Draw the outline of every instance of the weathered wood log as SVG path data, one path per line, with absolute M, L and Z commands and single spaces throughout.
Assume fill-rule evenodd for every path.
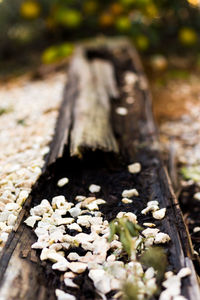
M 166 247 L 170 268 L 176 271 L 188 265 L 192 271 L 192 275 L 184 279 L 184 285 L 181 293 L 190 300 L 200 299 L 198 284 L 192 261 L 193 257 L 193 251 L 188 233 L 185 227 L 180 209 L 158 151 L 157 132 L 152 116 L 151 97 L 146 80 L 137 53 L 127 40 L 121 39 L 101 40 L 81 46 L 89 59 L 90 69 L 89 74 L 95 74 L 95 84 L 99 94 L 103 93 L 105 98 L 100 95 L 94 99 L 96 104 L 101 110 L 103 105 L 106 118 L 110 114 L 108 126 L 104 129 L 107 137 L 109 129 L 119 148 L 119 155 L 100 152 L 83 153 L 83 160 L 71 158 L 69 148 L 80 150 L 80 146 L 72 147 L 71 140 L 75 131 L 76 123 L 72 119 L 71 113 L 81 115 L 81 107 L 76 108 L 77 102 L 73 99 L 78 99 L 77 88 L 79 79 L 70 72 L 66 89 L 51 153 L 47 165 L 57 158 L 61 158 L 48 168 L 38 182 L 22 211 L 18 224 L 12 233 L 0 257 L 0 300 L 16 300 L 20 299 L 29 300 L 40 300 L 55 299 L 54 288 L 63 288 L 59 272 L 53 271 L 49 263 L 40 261 L 38 252 L 30 248 L 35 240 L 35 234 L 23 222 L 24 218 L 28 213 L 30 207 L 36 205 L 44 198 L 50 199 L 61 191 L 57 188 L 57 180 L 63 176 L 70 177 L 70 185 L 62 191 L 69 201 L 73 201 L 75 195 L 87 193 L 87 189 L 91 181 L 101 185 L 101 197 L 107 201 L 107 205 L 103 210 L 105 217 L 109 220 L 113 219 L 120 210 L 131 211 L 139 215 L 139 222 L 150 221 L 150 217 L 140 215 L 141 209 L 145 207 L 147 201 L 158 199 L 160 207 L 167 207 L 167 214 L 163 221 L 157 223 L 157 227 L 171 236 L 171 243 Z M 140 195 L 135 203 L 124 206 L 120 201 L 122 188 L 134 185 L 139 191 Z M 93 288 L 85 275 L 80 277 L 81 287 L 76 293 L 77 299 L 95 299 Z M 127 164 L 138 160 L 142 165 L 142 172 L 136 176 L 127 173 Z M 122 116 L 116 113 L 116 108 L 120 106 L 126 107 L 128 112 L 127 116 Z M 92 109 L 92 115 L 88 116 L 92 126 L 91 116 L 99 117 L 103 116 Z M 72 145 L 85 145 L 82 136 Z M 95 148 L 107 151 L 108 147 L 100 147 L 97 142 Z M 68 145 L 68 151 L 62 157 L 65 145 Z M 104 81 L 102 74 L 108 73 L 108 79 Z M 118 99 L 111 102 L 113 96 Z M 87 118 L 83 124 L 87 127 Z M 77 152 L 73 149 L 72 154 Z
M 61 157 L 64 151 L 64 147 L 68 145 L 72 156 L 81 156 L 85 149 L 100 150 L 117 153 L 118 151 L 118 146 L 115 138 L 113 134 L 110 119 L 110 99 L 114 98 L 118 98 L 119 94 L 117 88 L 112 64 L 108 61 L 102 59 L 98 59 L 91 61 L 86 57 L 86 51 L 79 46 L 73 59 L 68 73 L 69 81 L 65 93 L 64 99 L 60 113 L 59 121 L 57 125 L 54 146 L 52 149 L 50 156 L 50 163 L 54 162 L 57 158 Z M 65 127 L 63 128 L 63 123 Z
M 71 156 L 77 155 L 81 157 L 82 149 L 92 149 L 93 151 L 97 149 L 110 152 L 118 152 L 118 146 L 113 134 L 110 122 L 110 96 L 115 96 L 118 94 L 115 82 L 113 77 L 114 73 L 112 69 L 112 65 L 104 60 L 97 60 L 90 63 L 81 54 L 77 54 L 74 63 L 74 72 L 79 78 L 79 84 L 78 89 L 79 93 L 76 100 L 73 114 L 74 118 L 70 139 L 71 144 L 70 147 Z

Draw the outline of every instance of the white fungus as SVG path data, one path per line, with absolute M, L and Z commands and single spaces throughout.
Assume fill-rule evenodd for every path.
M 89 191 L 92 193 L 96 193 L 100 192 L 101 188 L 100 186 L 95 184 L 91 184 L 89 187 Z
M 73 262 L 68 264 L 70 265 L 68 266 L 71 271 L 75 273 L 78 273 L 79 274 L 84 272 L 87 268 L 87 264 L 79 262 Z
M 170 239 L 169 235 L 165 233 L 159 232 L 160 233 L 156 234 L 154 242 L 155 244 L 166 243 L 170 241 Z
M 128 171 L 133 174 L 139 173 L 141 170 L 141 164 L 137 162 L 129 165 L 128 166 Z
M 194 233 L 200 232 L 200 227 L 198 226 L 196 227 L 194 227 L 193 230 Z
M 125 198 L 130 198 L 134 196 L 139 196 L 139 194 L 137 190 L 135 189 L 130 189 L 128 190 L 124 190 L 122 193 L 122 197 Z
M 193 199 L 200 201 L 200 192 L 196 192 L 198 193 L 195 193 L 193 197 L 195 198 Z
M 57 184 L 58 187 L 62 187 L 66 185 L 67 183 L 68 185 L 69 179 L 66 177 L 59 179 L 57 183 Z
M 116 113 L 122 116 L 124 116 L 128 114 L 128 109 L 125 107 L 117 107 L 116 109 Z
M 76 300 L 76 297 L 70 294 L 66 293 L 63 291 L 59 289 L 56 289 L 55 294 L 56 292 L 57 300 Z
M 160 220 L 164 218 L 165 217 L 166 209 L 167 208 L 164 208 L 160 209 L 155 211 L 154 210 L 152 214 L 154 219 L 156 219 Z
M 126 204 L 129 204 L 133 202 L 133 200 L 126 198 L 122 198 L 122 202 Z

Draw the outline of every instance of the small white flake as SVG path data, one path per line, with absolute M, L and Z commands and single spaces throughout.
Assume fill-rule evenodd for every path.
M 111 287 L 110 278 L 106 272 L 102 269 L 95 269 L 90 271 L 88 275 L 90 279 L 94 282 L 94 286 L 95 286 L 97 290 L 104 294 L 106 294 L 111 291 Z
M 75 200 L 79 202 L 83 201 L 87 198 L 84 196 L 79 195 L 75 197 Z
M 155 211 L 154 210 L 152 214 L 154 219 L 156 219 L 160 220 L 164 218 L 165 217 L 166 209 L 167 208 L 164 208 L 160 209 Z
M 64 278 L 73 278 L 77 275 L 75 273 L 71 272 L 65 272 L 64 274 Z
M 69 253 L 69 255 L 67 257 L 68 259 L 72 261 L 76 261 L 79 260 L 80 256 L 75 252 L 73 252 Z
M 126 198 L 122 198 L 122 202 L 126 204 L 132 203 L 133 201 L 133 200 Z
M 96 193 L 100 192 L 101 188 L 100 186 L 95 184 L 91 184 L 89 187 L 89 191 L 92 193 Z
M 153 278 L 155 274 L 154 268 L 152 267 L 151 267 L 147 269 L 144 275 L 146 280 L 148 280 Z
M 116 256 L 113 254 L 109 255 L 107 258 L 107 262 L 114 262 L 116 260 Z
M 116 113 L 122 116 L 124 116 L 128 114 L 128 109 L 125 107 L 117 107 L 116 109 Z
M 64 292 L 64 291 L 57 289 L 56 288 L 55 294 L 56 292 L 57 300 L 76 300 L 76 297 L 70 294 Z
M 70 224 L 74 222 L 74 218 L 69 218 L 65 217 L 67 218 L 57 218 L 56 220 L 56 224 L 59 225 L 66 225 Z
M 8 238 L 9 234 L 10 233 L 2 232 L 0 235 L 0 240 L 4 242 L 6 242 Z
M 67 183 L 68 185 L 69 179 L 67 177 L 63 177 L 65 178 L 60 178 L 62 179 L 58 180 L 57 185 L 58 187 L 62 187 L 66 185 Z
M 95 200 L 96 204 L 98 205 L 105 204 L 107 202 L 103 199 L 98 198 L 98 199 Z
M 149 223 L 147 222 L 142 224 L 144 225 L 142 226 L 151 227 L 152 228 L 157 226 L 153 223 Z
M 78 234 L 74 237 L 76 241 L 78 241 L 80 243 L 86 242 L 90 242 L 94 241 L 94 236 L 93 238 L 92 234 L 80 233 Z
M 194 194 L 194 199 L 195 199 L 199 201 L 200 201 L 200 192 L 198 192 Z
M 89 226 L 90 228 L 90 222 L 89 221 L 91 218 L 91 216 L 85 215 L 81 216 L 78 216 L 77 223 L 78 224 L 82 226 L 84 226 L 88 228 Z
M 147 203 L 147 207 L 141 211 L 141 213 L 146 215 L 148 212 L 153 211 L 153 212 L 159 210 L 158 201 L 154 200 L 155 201 L 150 201 Z
M 154 243 L 156 244 L 165 243 L 169 242 L 170 240 L 170 239 L 169 235 L 165 233 L 159 232 L 155 237 Z
M 69 287 L 75 288 L 79 288 L 77 284 L 74 283 L 72 279 L 68 278 L 65 278 L 64 281 L 65 285 Z
M 10 203 L 6 204 L 5 208 L 5 212 L 6 210 L 9 211 L 16 211 L 20 209 L 20 206 L 16 203 Z
M 172 275 L 174 276 L 169 277 L 167 280 L 162 283 L 163 287 L 164 287 L 168 290 L 165 291 L 170 295 L 172 296 L 176 296 L 180 295 L 181 289 L 181 278 L 176 275 Z
M 187 298 L 183 297 L 185 296 L 179 295 L 177 296 L 176 296 L 172 299 L 175 300 L 187 300 Z
M 196 226 L 198 227 L 194 227 L 193 232 L 195 233 L 200 232 L 200 227 Z
M 20 191 L 20 192 L 17 199 L 17 204 L 20 204 L 18 205 L 22 206 L 27 198 L 28 198 L 29 192 L 25 190 L 24 190 Z
M 154 201 L 149 201 L 147 202 L 147 206 L 158 205 L 159 205 L 159 202 L 156 200 L 152 200 Z
M 139 196 L 139 194 L 137 190 L 135 189 L 131 189 L 129 190 L 124 190 L 122 193 L 122 197 L 125 198 L 130 198 L 134 196 Z
M 141 164 L 137 162 L 129 165 L 128 166 L 128 171 L 133 174 L 139 173 L 141 170 Z
M 70 215 L 74 218 L 80 215 L 81 213 L 80 204 L 77 204 L 77 205 L 69 210 Z
M 128 218 L 129 221 L 136 224 L 137 222 L 137 217 L 134 213 L 128 212 L 129 213 L 125 213 L 124 216 Z
M 68 268 L 68 264 L 70 263 L 66 260 L 62 260 L 58 261 L 59 262 L 53 264 L 52 267 L 52 269 L 58 270 L 63 272 L 67 270 Z
M 165 272 L 164 276 L 165 278 L 166 279 L 167 279 L 175 274 L 171 271 L 167 271 L 169 272 Z
M 38 220 L 41 220 L 41 217 L 39 216 L 31 216 L 29 217 L 23 222 L 27 224 L 25 225 L 32 227 L 33 228 L 35 224 Z
M 73 262 L 68 264 L 70 265 L 68 266 L 71 271 L 75 273 L 78 273 L 79 274 L 84 272 L 87 268 L 87 264 L 79 262 Z
M 146 237 L 154 237 L 158 234 L 159 230 L 160 229 L 154 228 L 148 228 L 144 230 L 143 229 L 142 234 Z
M 13 215 L 15 214 L 11 214 L 8 216 L 7 225 L 12 226 L 14 226 L 17 219 L 17 216 Z
M 63 208 L 65 205 L 66 204 L 66 200 L 64 196 L 62 195 L 58 196 L 56 196 L 52 198 L 52 203 L 53 207 L 54 205 L 58 208 Z
M 36 242 L 33 244 L 32 244 L 31 248 L 34 249 L 43 249 L 47 247 L 48 247 L 49 243 L 44 241 L 40 241 L 42 242 Z
M 119 212 L 116 217 L 117 218 L 122 218 L 125 214 L 125 212 Z
M 96 202 L 97 201 L 94 201 L 92 202 L 87 205 L 86 204 L 86 209 L 87 207 L 90 211 L 99 210 L 99 208 Z
M 67 228 L 71 230 L 75 230 L 79 232 L 82 232 L 82 228 L 76 223 L 71 223 L 73 224 L 67 225 Z
M 114 240 L 110 243 L 110 247 L 113 248 L 122 249 L 122 243 L 116 240 Z
M 187 267 L 184 267 L 186 268 L 182 268 L 178 273 L 177 276 L 180 276 L 178 277 L 183 278 L 187 276 L 191 275 L 191 269 Z

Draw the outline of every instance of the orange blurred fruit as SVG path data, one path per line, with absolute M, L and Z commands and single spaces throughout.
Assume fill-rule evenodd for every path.
M 113 16 L 109 13 L 104 13 L 100 16 L 99 21 L 100 25 L 103 27 L 109 27 L 113 25 L 114 21 L 114 20 Z
M 120 15 L 123 11 L 123 6 L 119 3 L 116 2 L 114 3 L 110 6 L 111 11 L 113 15 Z

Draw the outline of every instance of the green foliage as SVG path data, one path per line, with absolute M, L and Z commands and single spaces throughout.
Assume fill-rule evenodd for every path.
M 150 247 L 142 254 L 140 260 L 144 265 L 148 267 L 152 267 L 157 271 L 157 275 L 156 276 L 158 281 L 160 282 L 162 279 L 167 266 L 167 257 L 162 247 Z
M 114 35 L 125 34 L 134 42 L 140 51 L 149 51 L 154 53 L 163 51 L 185 49 L 185 51 L 198 49 L 199 45 L 199 38 L 198 33 L 200 29 L 200 10 L 197 2 L 189 0 L 165 0 L 163 1 L 153 0 L 54 0 L 0 0 L 0 42 L 1 46 L 0 51 L 0 58 L 5 53 L 21 53 L 20 47 L 24 47 L 29 45 L 31 50 L 37 49 L 39 45 L 44 49 L 46 45 L 52 46 L 66 41 L 73 41 L 77 39 L 89 37 L 100 34 Z M 171 47 L 165 47 L 166 44 Z
M 133 237 L 137 237 L 142 229 L 143 228 L 136 224 L 131 222 L 126 218 L 115 218 L 110 224 L 110 233 L 109 242 L 111 242 L 115 234 L 119 236 L 120 241 L 122 244 L 124 249 L 130 258 L 132 255 L 135 256 L 135 242 L 133 238 Z
M 69 43 L 65 43 L 55 46 L 48 47 L 43 53 L 42 56 L 42 62 L 46 64 L 53 63 L 57 61 L 66 57 L 67 57 L 73 53 L 74 48 L 73 44 Z
M 79 11 L 77 10 L 67 8 L 60 6 L 56 11 L 54 17 L 56 22 L 61 25 L 65 26 L 69 28 L 75 28 L 79 26 L 81 22 L 82 18 L 82 17 Z
M 11 107 L 5 108 L 1 107 L 3 108 L 0 107 L 0 116 L 4 114 L 5 114 L 9 113 L 13 111 L 13 108 Z
M 199 182 L 200 180 L 200 168 L 197 166 L 193 166 L 189 167 L 185 167 L 181 168 L 181 173 L 184 179 L 188 180 L 192 180 L 196 182 Z
M 123 298 L 121 299 L 126 300 L 138 300 L 139 298 L 139 288 L 136 282 L 135 284 L 129 282 L 125 282 L 122 289 L 123 294 Z

